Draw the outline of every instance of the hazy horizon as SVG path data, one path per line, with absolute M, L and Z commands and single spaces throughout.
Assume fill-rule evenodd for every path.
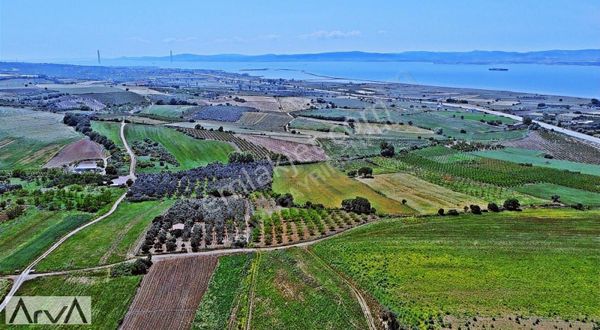
M 95 58 L 96 50 L 100 49 L 104 58 L 147 56 L 168 56 L 170 49 L 175 54 L 241 54 L 245 55 L 317 53 L 351 51 L 394 53 L 409 51 L 519 51 L 598 49 L 600 44 L 600 2 L 587 0 L 575 2 L 556 0 L 543 2 L 523 1 L 482 2 L 465 0 L 450 3 L 443 1 L 430 1 L 424 4 L 417 1 L 404 1 L 400 3 L 385 1 L 344 1 L 289 3 L 270 1 L 245 2 L 232 0 L 215 3 L 177 1 L 173 3 L 147 1 L 141 4 L 113 1 L 79 3 L 67 0 L 49 2 L 36 0 L 14 1 L 0 0 L 0 61 L 25 61 L 81 59 Z

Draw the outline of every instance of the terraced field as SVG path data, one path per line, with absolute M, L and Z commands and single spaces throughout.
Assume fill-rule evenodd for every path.
M 455 218 L 438 217 L 404 220 L 389 220 L 368 225 L 316 245 L 313 250 L 336 269 L 347 275 L 364 290 L 372 293 L 379 302 L 396 312 L 401 323 L 408 327 L 426 327 L 430 325 L 455 328 L 468 322 L 472 328 L 493 325 L 501 328 L 534 327 L 538 318 L 544 327 L 574 327 L 591 328 L 590 320 L 600 320 L 600 302 L 597 298 L 600 286 L 600 279 L 597 275 L 598 253 L 597 240 L 600 230 L 598 211 L 546 210 L 528 210 L 518 213 L 500 213 L 477 216 L 463 216 Z
M 461 209 L 472 204 L 477 204 L 483 207 L 487 205 L 487 202 L 461 193 L 455 192 L 446 188 L 430 183 L 412 175 L 404 173 L 394 173 L 377 175 L 373 178 L 359 179 L 376 191 L 390 198 L 400 202 L 406 199 L 406 205 L 423 214 L 435 214 L 440 208 L 449 209 Z
M 315 203 L 321 203 L 327 207 L 336 208 L 341 207 L 341 202 L 345 199 L 354 198 L 358 196 L 367 198 L 379 213 L 394 214 L 413 214 L 415 211 L 402 203 L 383 196 L 379 194 L 361 182 L 351 179 L 330 165 L 325 163 L 305 165 L 298 165 L 291 167 L 276 167 L 274 173 L 273 190 L 278 193 L 291 193 L 297 203 L 304 203 L 308 201 Z
M 49 161 L 62 147 L 83 137 L 72 128 L 62 123 L 63 115 L 46 112 L 35 111 L 19 108 L 0 107 L 0 169 L 38 168 Z

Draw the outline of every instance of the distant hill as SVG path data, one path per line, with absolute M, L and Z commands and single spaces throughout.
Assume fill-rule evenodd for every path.
M 397 53 L 372 53 L 355 51 L 351 52 L 336 52 L 309 54 L 281 54 L 247 55 L 232 54 L 210 55 L 180 54 L 173 55 L 173 61 L 182 62 L 293 62 L 361 61 L 366 62 L 426 62 L 452 64 L 508 64 L 512 63 L 529 64 L 561 64 L 584 65 L 600 65 L 600 49 L 590 49 L 588 50 L 555 50 L 527 52 L 481 51 L 459 52 L 438 52 L 416 51 Z M 124 57 L 119 60 L 142 61 L 170 61 L 170 56 L 163 57 Z

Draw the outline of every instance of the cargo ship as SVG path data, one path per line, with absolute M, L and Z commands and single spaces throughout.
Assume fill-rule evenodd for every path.
M 507 71 L 510 69 L 506 68 L 499 68 L 493 67 L 495 68 L 490 68 L 487 70 L 494 71 Z

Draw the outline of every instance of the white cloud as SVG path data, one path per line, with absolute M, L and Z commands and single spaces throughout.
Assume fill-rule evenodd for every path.
M 336 39 L 356 37 L 360 36 L 361 32 L 357 30 L 347 31 L 334 30 L 328 31 L 324 30 L 320 30 L 308 34 L 300 35 L 300 38 L 305 39 Z
M 185 37 L 181 38 L 169 37 L 170 38 L 165 38 L 161 41 L 164 43 L 177 43 L 194 41 L 198 38 L 194 37 Z

